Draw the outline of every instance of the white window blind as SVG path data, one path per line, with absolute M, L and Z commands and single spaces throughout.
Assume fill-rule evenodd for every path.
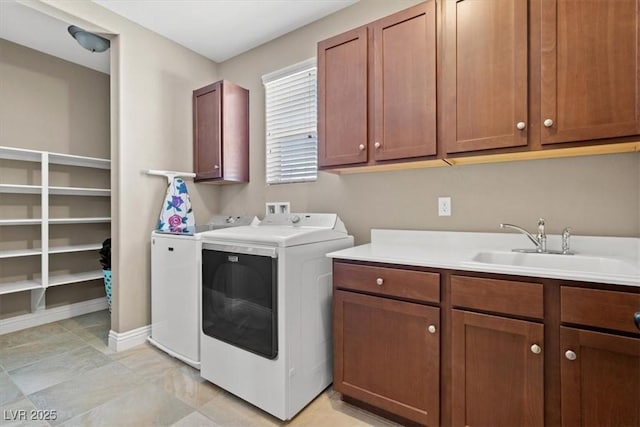
M 263 76 L 266 104 L 266 183 L 271 184 L 313 181 L 317 180 L 317 71 L 315 58 L 303 62 Z

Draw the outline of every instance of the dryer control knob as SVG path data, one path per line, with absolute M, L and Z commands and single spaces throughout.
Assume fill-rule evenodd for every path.
M 297 224 L 301 220 L 299 216 L 297 215 L 295 215 L 291 217 L 291 221 L 293 224 Z

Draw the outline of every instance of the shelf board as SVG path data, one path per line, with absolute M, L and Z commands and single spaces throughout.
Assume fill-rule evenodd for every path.
M 40 225 L 40 224 L 42 220 L 40 219 L 0 219 L 0 226 L 21 225 Z
M 43 251 L 40 249 L 24 249 L 20 250 L 8 250 L 0 251 L 0 259 L 7 258 L 13 258 L 31 256 L 40 255 Z
M 0 146 L 0 159 L 15 160 L 27 161 L 34 162 L 40 162 L 42 158 L 42 152 L 34 150 L 19 149 L 15 148 Z
M 55 164 L 75 166 L 110 170 L 111 166 L 111 161 L 107 159 L 49 152 L 49 164 Z M 46 151 L 31 150 L 0 146 L 0 159 L 28 161 L 33 162 L 42 162 L 42 153 L 46 153 Z
M 55 276 L 49 276 L 49 287 L 81 282 L 99 279 L 103 279 L 103 274 L 102 270 L 97 270 L 93 271 Z
M 109 197 L 111 194 L 111 189 L 74 187 L 49 186 L 49 195 L 61 195 L 84 196 L 90 196 Z M 38 185 L 6 184 L 0 184 L 0 193 L 29 194 L 41 194 L 42 190 L 42 186 Z
M 39 185 L 32 185 L 10 184 L 0 184 L 0 193 L 28 194 L 40 194 L 42 191 L 42 187 Z
M 84 167 L 101 169 L 105 169 L 109 170 L 111 166 L 110 160 L 92 157 L 53 153 L 49 153 L 49 164 L 55 164 L 66 165 Z
M 94 243 L 96 244 L 74 245 L 68 246 L 50 247 L 49 254 L 55 254 L 68 253 L 89 251 L 98 250 L 102 248 L 102 243 Z
M 39 281 L 31 280 L 25 280 L 23 281 L 12 282 L 6 283 L 0 283 L 0 295 L 29 290 L 37 289 L 41 289 L 43 287 Z
M 111 217 L 87 217 L 85 218 L 53 218 L 49 219 L 49 223 L 54 225 L 59 224 L 70 224 L 93 223 L 102 223 L 111 221 Z
M 109 197 L 111 193 L 110 189 L 90 188 L 73 187 L 69 187 L 49 186 L 49 195 L 61 195 L 84 196 L 92 196 Z

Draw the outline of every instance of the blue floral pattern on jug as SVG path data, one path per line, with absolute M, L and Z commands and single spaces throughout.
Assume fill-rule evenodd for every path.
M 158 231 L 179 234 L 193 234 L 195 229 L 195 220 L 193 211 L 188 193 L 186 184 L 182 178 L 176 177 L 168 186 L 164 204 L 156 227 Z

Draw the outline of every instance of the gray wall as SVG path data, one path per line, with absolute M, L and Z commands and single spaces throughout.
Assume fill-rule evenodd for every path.
M 317 182 L 268 186 L 265 182 L 264 91 L 261 81 L 262 75 L 316 55 L 316 42 L 412 5 L 417 1 L 363 0 L 354 5 L 221 64 L 219 70 L 221 76 L 248 88 L 251 93 L 251 181 L 249 185 L 224 187 L 221 191 L 221 203 L 223 214 L 239 212 L 263 215 L 265 201 L 290 201 L 293 211 L 338 212 L 358 243 L 368 242 L 371 228 L 386 228 L 485 231 L 498 231 L 499 222 L 510 222 L 534 229 L 538 217 L 545 217 L 550 233 L 558 233 L 566 226 L 571 226 L 577 235 L 640 236 L 640 154 L 636 153 L 560 159 L 526 161 L 341 176 L 320 172 Z M 452 196 L 452 217 L 437 217 L 437 196 Z
M 110 158 L 109 76 L 10 42 L 0 38 L 0 146 L 5 146 L 105 158 Z M 110 180 L 109 171 L 52 166 L 50 172 L 51 185 L 108 188 Z M 51 216 L 69 216 L 70 212 L 78 216 L 109 216 L 110 208 L 109 200 L 100 198 L 55 197 L 50 200 Z M 50 227 L 51 243 L 57 245 L 79 244 L 100 241 L 110 235 L 108 224 Z M 47 290 L 47 307 L 58 306 L 104 296 L 104 286 L 100 280 L 88 283 L 55 287 Z M 23 217 L 39 217 L 41 196 L 0 194 L 0 218 Z M 35 163 L 0 160 L 0 183 L 40 185 L 40 165 Z M 0 250 L 40 247 L 40 227 L 35 226 L 0 227 Z M 0 260 L 0 281 L 33 279 L 33 272 L 40 272 L 40 256 Z M 66 269 L 81 271 L 98 270 L 100 266 L 95 252 L 56 256 L 51 259 L 51 270 Z M 28 313 L 30 307 L 30 292 L 0 296 L 0 318 Z

